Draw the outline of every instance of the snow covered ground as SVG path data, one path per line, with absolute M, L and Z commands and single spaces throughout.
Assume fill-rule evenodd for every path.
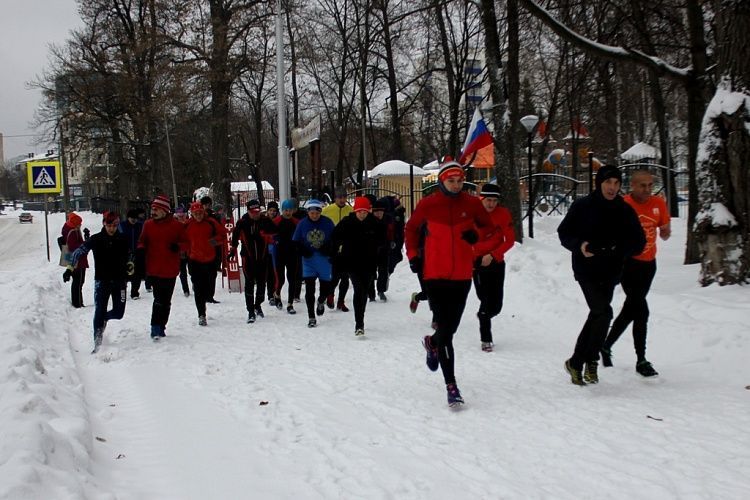
M 481 352 L 473 290 L 456 341 L 458 382 L 468 404 L 458 413 L 447 409 L 441 374 L 428 372 L 419 339 L 430 330 L 430 314 L 425 304 L 412 316 L 406 306 L 417 281 L 404 263 L 396 269 L 386 303 L 368 303 L 365 339 L 353 337 L 353 314 L 327 310 L 316 329 L 307 329 L 303 303 L 295 317 L 266 307 L 266 318 L 246 326 L 243 295 L 218 290 L 219 305 L 209 305 L 208 327 L 198 327 L 193 300 L 176 291 L 166 339 L 158 345 L 149 340 L 150 295 L 128 303 L 124 320 L 109 322 L 101 353 L 91 356 L 93 269 L 86 279 L 83 310 L 69 307 L 69 287 L 62 282 L 55 241 L 63 214 L 50 215 L 52 263 L 46 261 L 43 214 L 35 213 L 34 224 L 20 225 L 13 210 L 0 219 L 0 316 L 0 498 L 236 499 L 241 498 L 410 498 L 441 499 L 472 498 L 747 498 L 750 493 L 749 287 L 698 287 L 696 266 L 681 266 L 686 230 L 684 220 L 674 220 L 674 238 L 660 243 L 659 268 L 650 296 L 649 358 L 661 375 L 649 381 L 634 373 L 635 358 L 628 332 L 615 347 L 615 368 L 600 369 L 601 384 L 584 388 L 571 385 L 563 369 L 587 310 L 570 270 L 569 255 L 556 240 L 557 217 L 536 220 L 536 237 L 508 254 L 505 309 L 494 322 L 496 352 Z M 100 229 L 100 215 L 83 213 L 86 227 Z M 623 298 L 618 290 L 613 306 L 618 310 Z

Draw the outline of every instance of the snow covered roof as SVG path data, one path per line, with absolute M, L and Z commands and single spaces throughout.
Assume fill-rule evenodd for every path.
M 620 155 L 621 158 L 628 161 L 632 161 L 644 159 L 656 159 L 660 158 L 660 153 L 658 149 L 644 142 L 638 142 Z
M 257 190 L 257 186 L 255 181 L 246 181 L 244 182 L 231 182 L 230 189 L 231 192 L 240 192 L 255 191 Z M 261 181 L 263 190 L 272 190 L 275 188 L 267 181 Z
M 410 172 L 410 164 L 400 160 L 389 160 L 377 165 L 371 172 L 369 178 L 375 178 L 385 176 L 408 176 Z M 427 174 L 423 169 L 415 165 L 413 168 L 413 174 L 416 176 L 423 176 Z
M 427 164 L 422 167 L 422 169 L 426 171 L 435 170 L 439 170 L 439 161 L 436 159 Z

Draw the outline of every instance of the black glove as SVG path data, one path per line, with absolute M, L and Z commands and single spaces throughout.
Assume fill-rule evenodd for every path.
M 616 244 L 611 242 L 607 243 L 599 242 L 590 242 L 587 246 L 587 251 L 595 255 L 600 256 L 612 256 L 617 253 L 617 249 Z
M 227 255 L 228 259 L 235 259 L 236 257 L 236 248 L 234 247 L 232 247 L 228 253 Z
M 179 251 L 179 247 L 178 243 L 171 243 L 169 246 L 169 250 L 175 253 L 176 253 Z
M 63 281 L 66 283 L 71 279 L 72 275 L 72 273 L 70 269 L 66 269 L 62 276 L 63 277 Z
M 409 264 L 410 268 L 413 273 L 418 273 L 422 271 L 423 262 L 421 257 L 415 257 L 409 260 Z
M 469 244 L 473 245 L 477 243 L 479 239 L 479 236 L 476 230 L 472 229 L 467 229 L 461 233 L 461 238 Z
M 84 228 L 83 231 L 84 236 L 85 240 L 88 240 L 90 236 L 90 231 L 88 228 Z

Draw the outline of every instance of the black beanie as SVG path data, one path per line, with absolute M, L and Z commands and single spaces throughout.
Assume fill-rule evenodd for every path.
M 480 193 L 480 197 L 487 197 L 500 198 L 500 187 L 495 184 L 487 183 L 482 186 Z
M 271 209 L 272 208 L 278 210 L 279 208 L 279 206 L 277 202 L 275 201 L 269 201 L 267 205 L 267 209 Z
M 621 182 L 622 182 L 622 174 L 619 169 L 615 166 L 608 165 L 604 165 L 596 172 L 595 185 L 597 190 L 600 190 L 602 184 L 606 179 L 614 178 Z

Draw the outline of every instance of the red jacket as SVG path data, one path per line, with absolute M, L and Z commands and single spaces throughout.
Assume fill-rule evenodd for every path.
M 505 253 L 515 244 L 515 235 L 511 215 L 508 209 L 498 205 L 492 212 L 488 212 L 493 224 L 492 228 L 479 232 L 482 236 L 479 242 L 473 246 L 475 258 L 480 258 L 487 254 L 491 254 L 494 260 L 498 262 L 503 262 Z
M 423 258 L 423 279 L 428 280 L 440 279 L 455 280 L 471 280 L 472 276 L 474 256 L 473 247 L 462 238 L 462 232 L 476 228 L 488 228 L 492 226 L 492 220 L 478 198 L 463 191 L 456 196 L 448 196 L 440 190 L 420 201 L 405 227 L 405 235 L 407 254 L 409 260 L 421 254 Z M 423 239 L 423 250 L 420 246 Z
M 216 246 L 222 246 L 226 241 L 226 230 L 212 217 L 204 216 L 203 220 L 199 222 L 193 218 L 189 219 L 185 227 L 185 236 L 187 240 L 187 253 L 190 260 L 202 263 L 209 263 L 214 261 L 216 257 Z
M 180 246 L 186 243 L 184 234 L 185 226 L 170 215 L 162 219 L 150 219 L 145 221 L 138 244 L 138 248 L 145 249 L 146 275 L 162 278 L 174 278 L 179 275 L 180 267 Z

